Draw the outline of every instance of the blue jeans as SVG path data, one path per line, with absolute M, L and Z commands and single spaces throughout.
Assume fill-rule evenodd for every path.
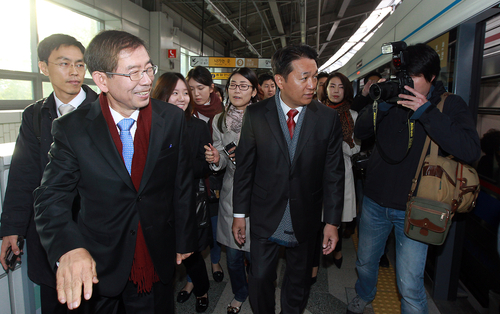
M 218 216 L 212 216 L 211 219 L 212 230 L 213 238 L 213 246 L 210 251 L 210 256 L 212 265 L 213 264 L 218 264 L 220 260 L 221 254 L 221 247 L 219 243 L 218 243 L 216 239 L 217 227 Z M 192 280 L 188 274 L 186 278 L 188 282 L 192 282 Z
M 232 288 L 232 291 L 234 295 L 234 299 L 239 302 L 244 302 L 248 296 L 248 285 L 246 272 L 244 259 L 247 258 L 248 262 L 250 262 L 250 253 L 240 250 L 227 247 L 226 246 L 227 266 Z
M 408 238 L 404 233 L 404 225 L 405 211 L 382 207 L 366 196 L 364 198 L 359 230 L 359 239 L 356 266 L 359 277 L 355 287 L 358 295 L 365 301 L 370 302 L 375 298 L 380 258 L 383 254 L 387 239 L 394 225 L 396 240 L 396 277 L 399 290 L 402 297 L 401 302 L 401 310 L 402 314 L 415 313 L 424 314 L 428 313 L 426 294 L 424 286 L 424 271 L 428 245 Z

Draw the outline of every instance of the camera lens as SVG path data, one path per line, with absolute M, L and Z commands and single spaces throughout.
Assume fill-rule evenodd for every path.
M 369 96 L 374 100 L 379 100 L 382 92 L 380 86 L 377 84 L 372 84 L 372 85 L 369 90 Z
M 370 97 L 374 100 L 381 100 L 386 101 L 390 100 L 390 99 L 398 96 L 399 92 L 399 84 L 396 82 L 392 81 L 388 81 L 386 82 L 374 84 L 370 87 L 369 93 Z

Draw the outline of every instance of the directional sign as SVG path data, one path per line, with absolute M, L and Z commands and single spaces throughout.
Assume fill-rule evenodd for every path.
M 190 59 L 190 65 L 191 67 L 200 66 L 209 66 L 209 57 L 199 57 L 191 56 Z
M 272 68 L 271 63 L 271 59 L 259 59 L 259 66 L 257 67 L 262 68 L 266 68 L 270 69 Z
M 217 80 L 225 80 L 229 79 L 229 78 L 231 74 L 232 73 L 219 73 L 215 72 L 217 73 L 211 73 L 212 77 L 212 79 Z
M 212 67 L 235 67 L 236 64 L 235 59 L 236 58 L 222 57 L 209 57 L 209 66 Z
M 258 68 L 271 69 L 271 59 L 245 58 L 221 57 L 200 57 L 190 56 L 190 67 L 200 66 L 222 68 L 232 68 L 241 67 Z

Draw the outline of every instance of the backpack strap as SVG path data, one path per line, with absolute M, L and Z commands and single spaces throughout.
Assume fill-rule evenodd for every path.
M 37 138 L 39 143 L 41 142 L 41 110 L 45 99 L 44 99 L 35 103 L 33 107 L 34 111 L 33 112 L 33 127 L 34 133 Z

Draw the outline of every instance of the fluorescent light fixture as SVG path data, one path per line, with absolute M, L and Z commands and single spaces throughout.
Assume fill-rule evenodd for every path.
M 260 58 L 261 58 L 261 56 L 255 48 L 245 37 L 237 27 L 210 1 L 212 0 L 204 0 L 207 4 L 207 10 L 215 16 L 221 23 L 229 25 L 233 30 L 233 35 L 238 38 L 241 42 L 246 43 L 244 42 L 248 43 L 248 48 Z
M 355 54 L 374 34 L 382 24 L 381 22 L 387 15 L 392 14 L 394 7 L 402 1 L 400 0 L 382 0 L 378 6 L 363 23 L 360 27 L 338 51 L 326 62 L 319 68 L 319 71 L 324 71 L 329 73 L 337 70 L 347 63 Z
M 246 42 L 246 38 L 244 36 L 239 30 L 235 29 L 233 32 L 233 35 L 238 38 L 241 42 L 245 43 Z

